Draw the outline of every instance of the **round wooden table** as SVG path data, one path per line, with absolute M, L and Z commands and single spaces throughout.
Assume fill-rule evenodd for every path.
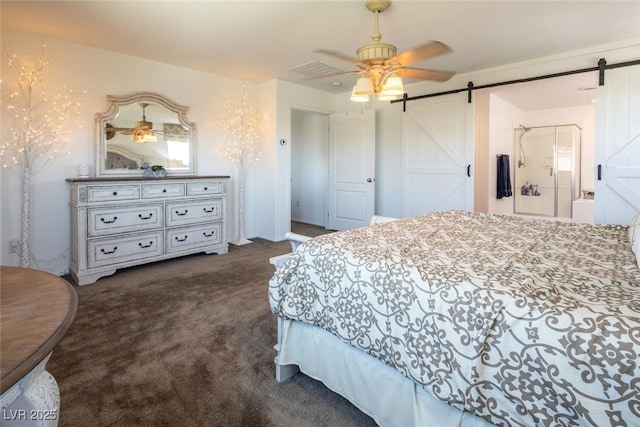
M 56 381 L 44 368 L 53 350 L 68 330 L 75 316 L 77 308 L 77 295 L 72 286 L 62 278 L 42 271 L 23 268 L 1 266 L 0 271 L 0 399 L 1 408 L 0 422 L 3 426 L 18 425 L 22 426 L 35 425 L 56 426 L 58 422 L 60 397 Z

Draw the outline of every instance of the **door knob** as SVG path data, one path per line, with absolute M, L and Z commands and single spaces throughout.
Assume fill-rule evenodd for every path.
M 367 182 L 371 183 L 373 181 L 372 178 L 368 178 L 367 181 Z

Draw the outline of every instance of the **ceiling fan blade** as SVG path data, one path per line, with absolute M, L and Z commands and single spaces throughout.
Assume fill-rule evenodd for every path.
M 449 80 L 456 73 L 448 71 L 435 70 L 423 69 L 407 67 L 400 67 L 394 73 L 400 77 L 404 77 L 417 79 L 424 80 L 439 81 L 443 82 Z
M 352 63 L 360 67 L 362 63 L 360 62 L 355 58 L 346 55 L 340 52 L 331 50 L 323 49 L 316 49 L 314 52 L 323 54 L 331 56 L 338 59 Z
M 388 60 L 387 63 L 392 64 L 398 64 L 401 66 L 407 66 L 451 51 L 451 49 L 446 45 L 440 42 L 432 41 L 421 46 L 401 52 Z

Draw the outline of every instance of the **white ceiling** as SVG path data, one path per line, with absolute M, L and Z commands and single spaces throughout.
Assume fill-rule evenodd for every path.
M 364 0 L 218 1 L 9 1 L 0 2 L 2 26 L 108 50 L 257 83 L 274 79 L 285 80 L 335 93 L 349 92 L 355 80 L 353 76 L 310 80 L 290 69 L 316 60 L 345 71 L 355 70 L 353 65 L 313 51 L 320 48 L 338 51 L 353 57 L 359 47 L 370 42 L 374 27 L 374 15 L 366 9 Z M 437 40 L 449 45 L 454 52 L 413 65 L 420 68 L 433 68 L 464 73 L 640 37 L 640 0 L 626 1 L 534 0 L 471 1 L 396 0 L 379 16 L 382 41 L 397 46 L 399 52 L 418 46 L 430 40 Z M 583 83 L 576 83 L 573 92 Z

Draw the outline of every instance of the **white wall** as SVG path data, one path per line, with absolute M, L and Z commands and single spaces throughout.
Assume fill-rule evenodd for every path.
M 513 203 L 514 197 L 505 197 L 501 199 L 497 199 L 497 160 L 496 156 L 499 154 L 508 154 L 510 157 L 510 173 L 512 185 L 514 181 L 514 158 L 513 129 L 520 121 L 520 111 L 512 105 L 496 96 L 490 94 L 488 119 L 489 119 L 488 157 L 487 159 L 488 173 L 487 178 L 484 182 L 487 189 L 489 213 L 502 214 L 508 215 L 513 214 L 514 208 Z M 516 191 L 513 187 L 511 191 Z
M 71 153 L 55 158 L 33 179 L 31 248 L 33 261 L 32 267 L 60 274 L 69 271 L 70 221 L 69 192 L 65 179 L 77 177 L 77 164 L 82 163 L 94 164 L 94 114 L 107 110 L 106 95 L 123 95 L 138 91 L 155 91 L 181 104 L 191 106 L 186 117 L 197 124 L 197 166 L 199 175 L 225 175 L 236 176 L 236 169 L 221 156 L 219 149 L 222 133 L 216 122 L 225 108 L 226 96 L 241 97 L 244 82 L 178 67 L 60 41 L 46 39 L 46 55 L 52 57 L 45 76 L 45 85 L 54 91 L 64 84 L 88 91 L 79 100 L 83 103 L 79 120 L 83 127 L 74 130 L 71 142 L 66 149 Z M 8 240 L 12 237 L 20 237 L 20 182 L 16 175 L 3 169 L 1 176 L 0 264 L 5 265 L 18 265 L 18 256 L 8 252 Z M 2 47 L 10 46 L 18 56 L 39 53 L 42 42 L 38 35 L 2 28 Z M 11 80 L 3 51 L 2 59 L 3 85 Z M 255 85 L 246 84 L 250 97 L 255 96 L 257 90 Z M 231 220 L 228 236 L 232 239 L 236 230 Z M 230 198 L 229 214 L 233 215 L 234 209 L 233 198 Z

